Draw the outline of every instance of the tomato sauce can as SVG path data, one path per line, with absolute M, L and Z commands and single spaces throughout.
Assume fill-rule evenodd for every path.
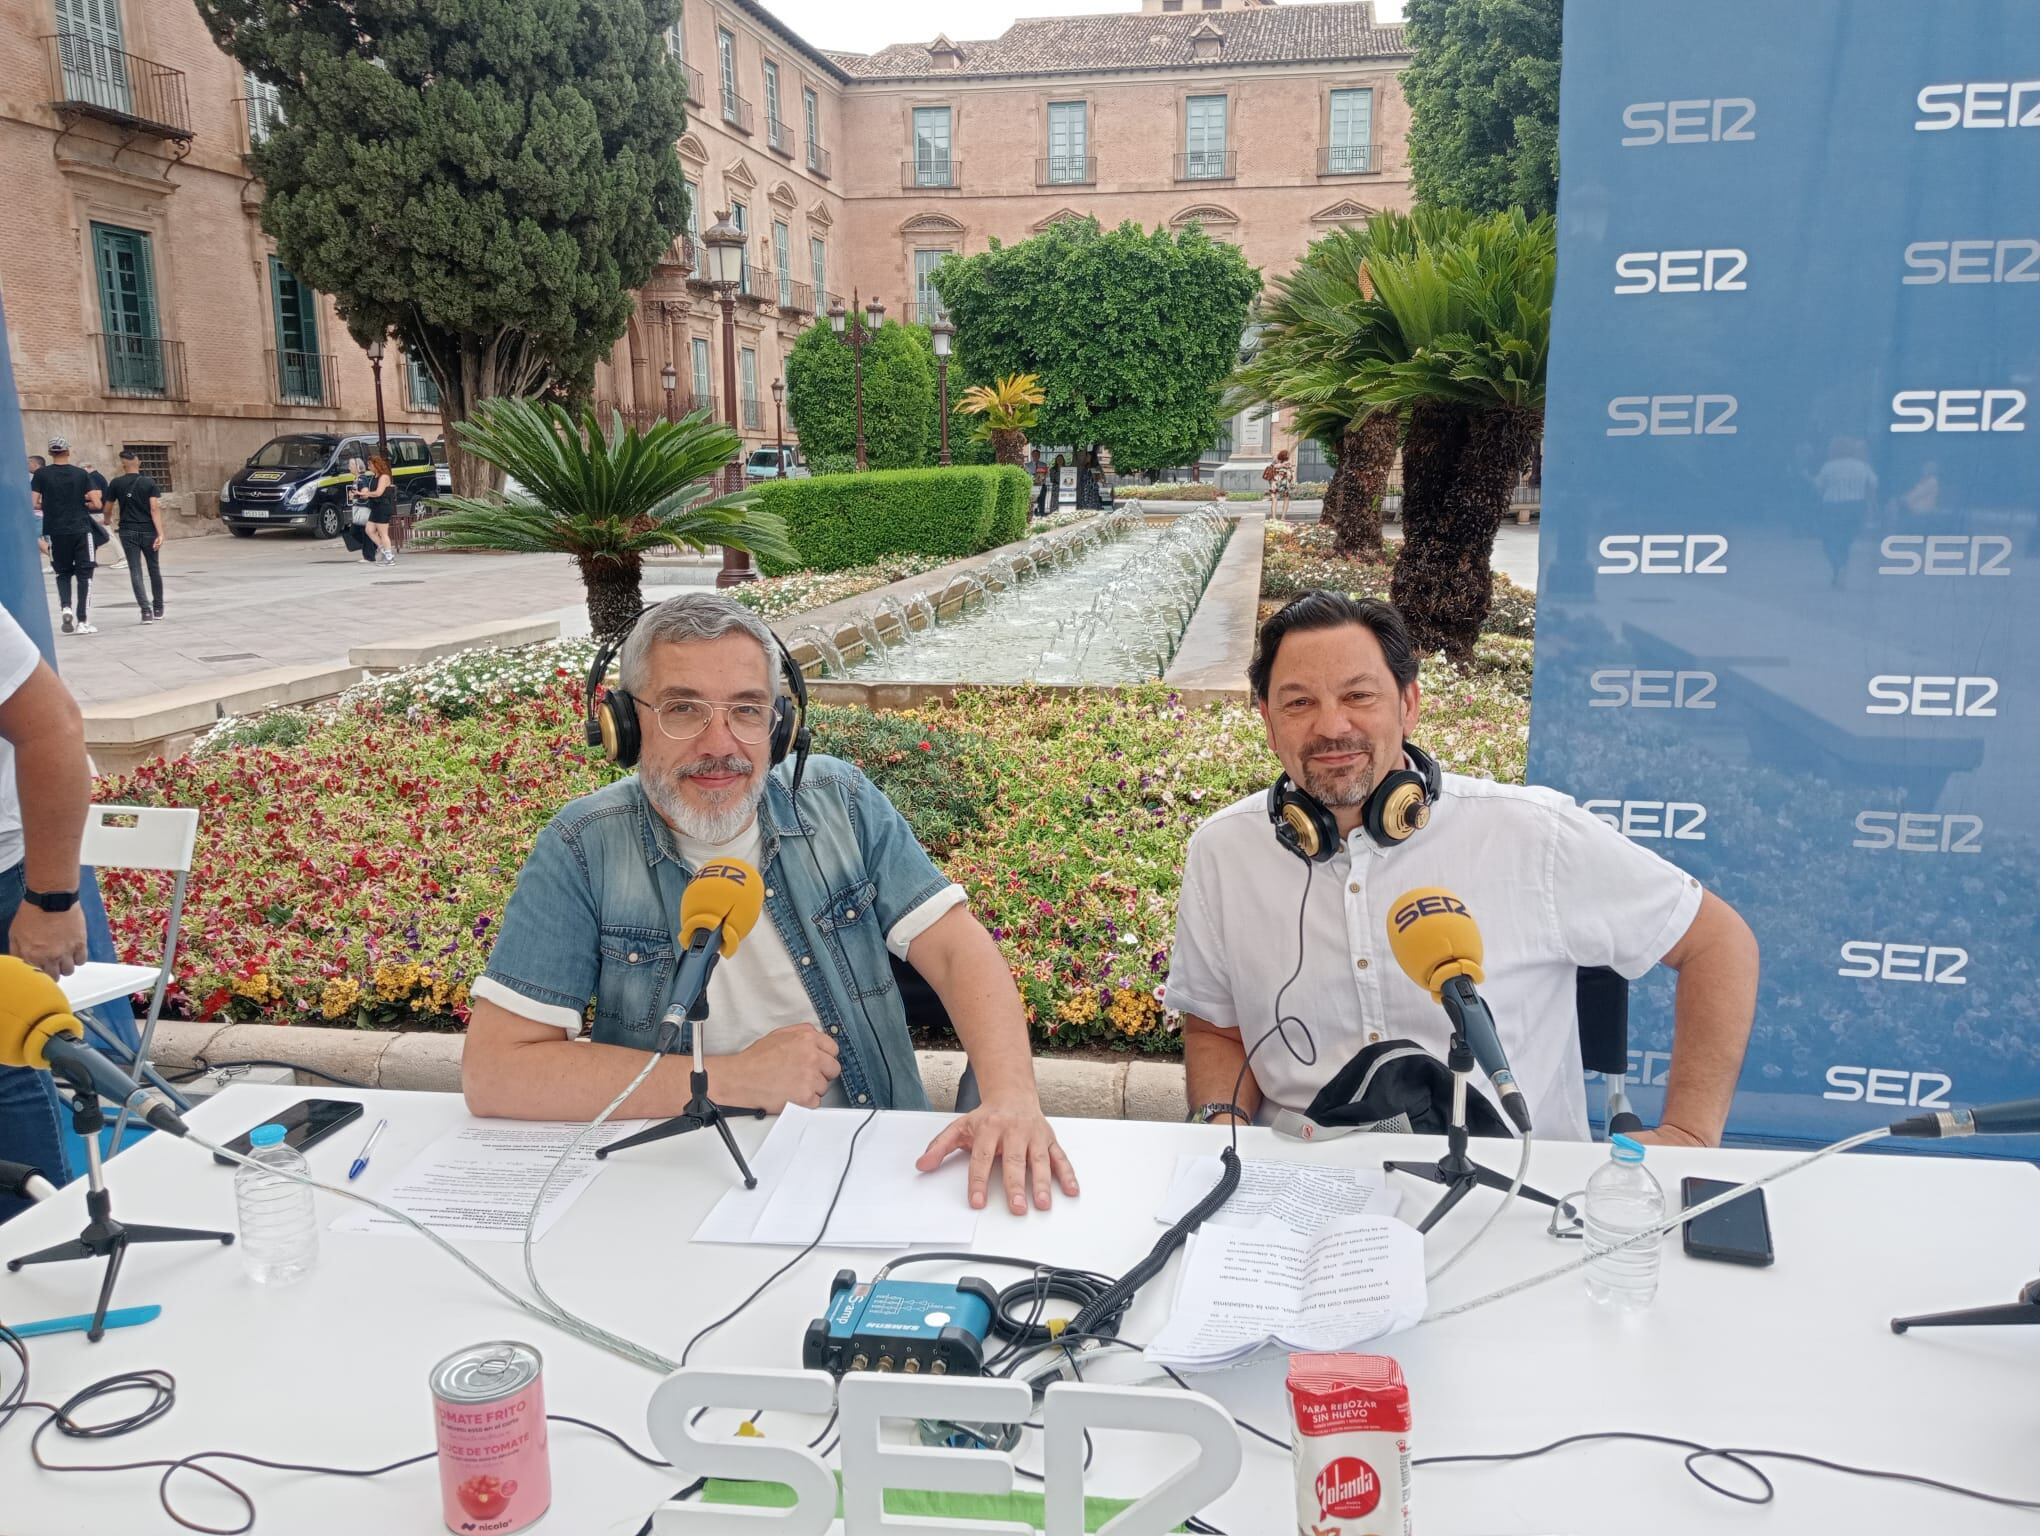
M 548 1511 L 551 1495 L 548 1439 L 542 1382 L 542 1357 L 531 1345 L 499 1340 L 464 1349 L 437 1363 L 431 1374 L 444 1519 L 448 1530 L 457 1533 L 514 1533 L 530 1527 Z
M 1298 1536 L 1411 1536 L 1410 1482 L 1411 1420 L 1409 1393 L 1398 1362 L 1390 1357 L 1343 1353 L 1291 1354 L 1287 1386 L 1291 1409 Z

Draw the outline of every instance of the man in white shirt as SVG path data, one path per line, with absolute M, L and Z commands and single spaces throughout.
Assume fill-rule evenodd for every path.
M 1265 790 L 1219 812 L 1194 833 L 1188 852 L 1166 1002 L 1181 1013 L 1191 1116 L 1218 1123 L 1306 1108 L 1319 1087 L 1369 1043 L 1404 1037 L 1444 1058 L 1450 1031 L 1443 1009 L 1395 964 L 1384 920 L 1402 892 L 1436 885 L 1459 895 L 1482 930 L 1487 978 L 1481 989 L 1540 1134 L 1580 1140 L 1589 1136 L 1574 995 L 1578 968 L 1607 966 L 1634 980 L 1661 962 L 1678 972 L 1674 1046 L 1663 1120 L 1641 1139 L 1691 1146 L 1719 1143 L 1754 1014 L 1758 945 L 1736 911 L 1669 862 L 1631 842 L 1559 793 L 1443 774 L 1407 745 L 1421 710 L 1416 657 L 1401 617 L 1389 604 L 1312 591 L 1289 604 L 1263 625 L 1249 680 L 1292 797 L 1315 809 L 1323 857 L 1314 861 L 1283 844 Z M 1408 800 L 1422 783 L 1430 815 L 1420 827 L 1384 814 L 1382 801 L 1399 787 Z

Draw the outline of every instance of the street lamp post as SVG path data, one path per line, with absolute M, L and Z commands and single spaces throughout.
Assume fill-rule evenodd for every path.
M 859 471 L 867 469 L 864 424 L 861 359 L 862 351 L 870 336 L 878 331 L 884 322 L 885 306 L 875 298 L 859 307 L 859 294 L 853 291 L 852 311 L 847 313 L 839 303 L 831 306 L 828 313 L 832 329 L 838 337 L 846 340 L 853 350 L 853 384 L 855 405 L 856 465 Z
M 770 387 L 775 406 L 775 437 L 777 445 L 779 475 L 784 478 L 788 472 L 787 458 L 783 430 L 783 406 L 786 390 L 784 379 L 775 379 Z
M 385 338 L 379 337 L 367 346 L 366 352 L 373 369 L 377 419 L 379 452 L 385 463 L 389 462 L 389 451 L 382 380 L 382 367 L 386 350 Z
M 744 233 L 731 222 L 728 211 L 722 211 L 701 238 L 707 247 L 710 278 L 721 304 L 724 351 L 723 374 L 727 423 L 739 437 L 739 452 L 724 468 L 724 494 L 733 494 L 742 489 L 741 432 L 738 415 L 736 342 L 734 322 L 734 296 L 741 281 L 746 240 Z M 724 546 L 723 565 L 715 583 L 721 589 L 758 579 L 751 565 L 749 552 Z
M 944 316 L 940 316 L 930 327 L 932 343 L 938 366 L 940 438 L 939 464 L 946 467 L 952 463 L 949 441 L 950 414 L 947 387 L 947 375 L 954 331 L 954 327 Z
M 676 396 L 678 377 L 677 369 L 669 360 L 661 369 L 661 380 L 664 392 L 666 405 L 666 418 L 669 422 L 677 420 L 677 400 Z

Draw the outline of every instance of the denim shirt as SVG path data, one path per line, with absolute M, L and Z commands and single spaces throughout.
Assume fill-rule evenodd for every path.
M 902 917 L 949 886 L 896 808 L 853 764 L 817 754 L 809 758 L 797 809 L 788 789 L 790 765 L 771 772 L 761 810 L 766 913 L 786 943 L 821 1027 L 838 1043 L 846 1101 L 904 1109 L 928 1108 L 886 948 L 886 935 Z M 671 832 L 632 775 L 568 804 L 542 829 L 508 904 L 484 975 L 524 997 L 581 1015 L 594 999 L 594 1041 L 649 1049 L 676 979 L 680 899 L 694 872 L 682 862 Z M 713 1053 L 715 1026 L 711 1017 L 706 1042 Z

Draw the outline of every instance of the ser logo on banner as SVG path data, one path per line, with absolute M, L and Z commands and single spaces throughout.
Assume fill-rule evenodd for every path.
M 1985 823 L 1981 816 L 1965 813 L 1931 813 L 1864 811 L 1855 817 L 1853 847 L 1877 851 L 1894 850 L 1907 853 L 1980 854 Z
M 1952 1085 L 1950 1076 L 1941 1072 L 1845 1065 L 1834 1065 L 1827 1070 L 1826 1078 L 1829 1088 L 1821 1096 L 1826 1100 L 1921 1108 L 1947 1108 Z
M 1706 840 L 1707 807 L 1696 802 L 1670 802 L 1650 800 L 1589 799 L 1581 807 L 1624 836 L 1641 840 Z
M 1737 97 L 1727 98 L 1640 102 L 1625 105 L 1621 116 L 1624 127 L 1630 131 L 1621 138 L 1623 147 L 1648 147 L 1661 144 L 1752 141 L 1757 137 L 1755 129 L 1756 105 L 1752 99 Z
M 2008 563 L 2013 548 L 2012 539 L 2003 535 L 1917 535 L 1895 534 L 1886 536 L 1879 545 L 1883 562 L 1876 573 L 1882 576 L 2011 576 Z
M 1932 946 L 1924 944 L 1866 940 L 1845 942 L 1839 947 L 1842 963 L 1836 974 L 1845 978 L 1965 986 L 1968 979 L 1962 974 L 1971 957 L 1966 949 L 1956 946 Z
M 1928 433 L 2024 432 L 2022 416 L 2028 401 L 2024 391 L 2013 388 L 1965 388 L 1957 389 L 1899 391 L 1891 399 L 1894 418 L 1889 429 L 1892 433 Z
M 1624 252 L 1616 260 L 1615 294 L 1718 292 L 1746 291 L 1747 252 L 1735 248 Z
M 1600 540 L 1598 575 L 1673 575 L 1678 574 L 1727 575 L 1728 538 L 1719 534 L 1656 535 L 1610 534 Z
M 2040 79 L 2020 82 L 1999 81 L 1933 84 L 1922 88 L 1917 97 L 1918 116 L 1914 126 L 1919 133 L 1960 129 L 2040 128 Z
M 1909 715 L 1920 717 L 1992 718 L 1999 714 L 1995 702 L 2000 688 L 1995 678 L 1976 676 L 1878 674 L 1867 685 L 1871 701 L 1865 707 L 1865 713 L 1875 715 Z
M 1714 672 L 1691 670 L 1603 668 L 1591 673 L 1590 685 L 1596 696 L 1588 702 L 1592 708 L 1714 709 L 1718 706 L 1712 696 L 1719 682 Z
M 1736 396 L 1724 394 L 1667 394 L 1617 397 L 1609 401 L 1608 416 L 1613 424 L 1605 430 L 1609 437 L 1651 436 L 1736 435 L 1734 420 L 1738 407 Z
M 1903 285 L 2040 283 L 2040 239 L 2013 238 L 1996 240 L 1980 239 L 1914 242 L 1905 247 L 1904 258 L 1909 273 L 1901 279 Z

